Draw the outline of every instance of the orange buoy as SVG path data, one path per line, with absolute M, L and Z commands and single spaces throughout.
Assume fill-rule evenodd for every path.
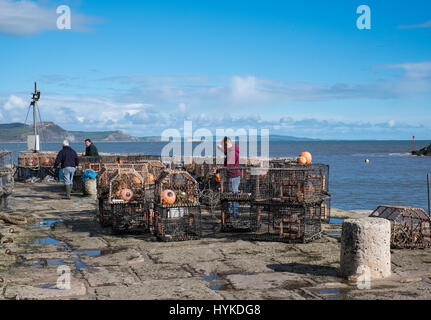
M 132 190 L 128 189 L 123 189 L 122 191 L 121 189 L 120 195 L 121 199 L 125 201 L 130 201 L 133 197 L 134 194 Z
M 154 181 L 154 175 L 151 173 L 149 173 L 149 183 L 155 182 Z
M 175 203 L 176 199 L 176 195 L 174 191 L 170 190 L 164 190 L 162 194 L 162 204 L 166 204 L 170 205 Z
M 306 165 L 307 163 L 307 159 L 305 157 L 301 156 L 298 158 L 298 164 L 302 165 Z
M 136 184 L 136 185 L 140 186 L 138 185 L 141 185 L 141 181 L 136 175 L 135 177 L 134 175 L 133 180 Z
M 300 157 L 304 157 L 306 160 L 307 161 L 306 164 L 311 164 L 312 160 L 312 156 L 311 153 L 307 152 L 302 152 L 300 155 Z
M 215 175 L 215 181 L 218 183 L 222 182 L 221 181 L 220 174 L 218 173 L 216 174 Z

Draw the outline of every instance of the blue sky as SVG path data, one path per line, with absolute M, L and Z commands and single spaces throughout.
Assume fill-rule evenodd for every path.
M 391 3 L 385 0 L 281 1 L 220 0 L 216 1 L 94 1 L 49 1 L 24 1 L 0 0 L 0 123 L 24 122 L 34 80 L 38 82 L 42 95 L 40 105 L 42 120 L 55 122 L 69 130 L 106 130 L 119 129 L 137 136 L 159 135 L 165 128 L 181 128 L 184 120 L 192 120 L 194 129 L 205 127 L 215 132 L 215 128 L 269 128 L 271 133 L 329 139 L 410 139 L 413 134 L 419 139 L 431 139 L 431 2 L 427 0 L 398 1 Z M 56 25 L 58 5 L 67 5 L 71 8 L 72 30 L 57 30 Z M 371 8 L 371 30 L 360 30 L 356 27 L 357 7 L 364 4 Z

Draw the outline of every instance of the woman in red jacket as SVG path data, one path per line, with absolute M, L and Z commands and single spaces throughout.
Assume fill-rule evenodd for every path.
M 218 144 L 218 148 L 225 153 L 224 166 L 227 167 L 239 168 L 240 150 L 238 145 L 233 145 L 232 140 L 228 137 L 224 137 L 223 142 L 223 146 L 219 145 Z M 228 169 L 227 173 L 229 192 L 234 194 L 238 193 L 240 182 L 241 171 L 238 169 Z M 234 218 L 238 217 L 238 202 L 229 202 L 229 212 Z

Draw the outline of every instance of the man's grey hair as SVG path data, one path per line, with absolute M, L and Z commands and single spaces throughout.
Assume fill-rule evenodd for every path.
M 62 144 L 64 146 L 69 146 L 69 141 L 68 140 L 64 140 Z

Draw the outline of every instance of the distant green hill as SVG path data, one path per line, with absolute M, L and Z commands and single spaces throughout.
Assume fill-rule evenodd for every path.
M 88 138 L 94 141 L 110 141 L 114 142 L 133 141 L 140 141 L 140 139 L 126 134 L 121 131 L 86 132 L 80 131 L 67 131 L 52 122 L 42 122 L 38 124 L 38 133 L 42 142 L 59 142 L 66 139 L 72 142 L 75 141 L 83 141 Z M 10 124 L 0 124 L 0 142 L 27 142 L 27 136 L 33 134 L 33 126 L 20 123 L 12 123 Z
M 68 131 L 64 129 L 52 122 L 42 122 L 38 124 L 38 133 L 42 142 L 60 142 L 66 139 L 72 142 L 77 141 L 83 141 L 88 138 L 96 142 L 160 142 L 161 140 L 160 136 L 136 137 L 132 136 L 121 131 L 104 131 L 96 132 L 74 131 Z M 11 123 L 9 124 L 0 124 L 0 142 L 27 142 L 27 136 L 33 134 L 33 126 L 20 123 Z M 275 135 L 270 135 L 270 141 L 276 142 L 289 141 L 318 141 L 317 139 L 301 138 L 289 136 Z

